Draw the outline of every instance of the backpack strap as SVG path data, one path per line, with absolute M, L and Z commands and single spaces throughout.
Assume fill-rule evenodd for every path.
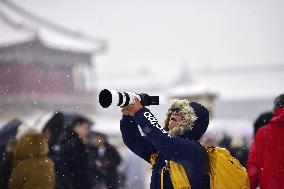
M 161 173 L 160 180 L 161 184 L 159 185 L 161 185 L 161 189 L 164 189 L 164 185 L 163 187 L 164 183 L 164 171 L 167 170 L 169 171 L 170 169 L 169 163 L 168 163 L 162 168 Z
M 169 163 L 167 163 L 162 169 L 160 175 L 160 183 L 161 189 L 164 189 L 164 171 L 166 170 L 170 170 Z M 156 164 L 158 156 L 158 153 L 153 153 L 155 154 L 152 154 L 150 158 L 150 162 L 152 166 L 152 167 Z
M 210 164 L 208 152 L 208 149 L 213 148 L 214 148 L 213 146 L 209 146 L 202 144 L 198 142 L 197 142 L 205 151 L 205 158 L 203 166 L 203 189 L 210 189 L 210 179 L 211 181 L 210 176 L 211 176 L 210 173 Z

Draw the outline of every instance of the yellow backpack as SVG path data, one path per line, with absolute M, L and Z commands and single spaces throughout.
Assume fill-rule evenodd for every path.
M 248 189 L 250 188 L 249 183 L 247 172 L 245 168 L 241 166 L 240 162 L 230 154 L 230 152 L 224 148 L 216 147 L 205 147 L 206 150 L 208 155 L 209 163 L 210 186 L 211 189 Z
M 210 177 L 210 189 L 249 189 L 249 182 L 247 172 L 245 168 L 241 166 L 238 160 L 231 156 L 229 151 L 224 148 L 216 147 L 205 147 L 208 157 L 208 164 L 207 173 Z M 180 164 L 170 161 L 163 169 L 161 176 L 161 189 L 163 189 L 163 170 L 169 170 L 170 175 L 171 179 L 174 189 L 191 189 L 190 181 L 187 176 L 183 166 Z M 150 161 L 153 166 L 156 162 L 157 158 L 157 154 L 153 154 Z

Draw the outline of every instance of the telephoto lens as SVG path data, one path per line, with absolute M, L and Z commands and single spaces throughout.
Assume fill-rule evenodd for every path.
M 110 89 L 104 89 L 100 92 L 99 97 L 99 101 L 100 105 L 104 108 L 108 108 L 110 106 L 119 106 L 121 107 L 126 106 L 130 104 L 134 104 L 135 100 L 135 98 L 138 98 L 143 106 L 155 105 L 159 105 L 159 96 L 149 96 L 148 94 L 144 93 L 139 94 L 131 92 L 118 92 L 114 90 Z

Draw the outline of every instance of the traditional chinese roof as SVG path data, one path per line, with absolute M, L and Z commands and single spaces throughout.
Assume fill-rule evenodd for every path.
M 18 6 L 10 1 L 2 0 L 4 1 L 0 1 L 0 37 L 0 48 L 6 47 L 13 46 L 24 43 L 30 43 L 36 40 L 40 41 L 45 47 L 53 49 L 57 49 L 62 51 L 66 51 L 88 53 L 96 53 L 100 52 L 105 49 L 105 40 L 96 38 L 87 35 L 81 32 L 74 31 L 67 29 L 64 27 L 43 19 L 29 12 Z

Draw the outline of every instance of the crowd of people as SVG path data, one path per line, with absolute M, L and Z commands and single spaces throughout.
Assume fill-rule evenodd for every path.
M 117 169 L 121 161 L 121 157 L 115 147 L 109 144 L 107 136 L 102 133 L 91 131 L 90 129 L 93 124 L 89 119 L 82 115 L 75 113 L 56 112 L 44 116 L 38 120 L 38 127 L 34 128 L 28 126 L 24 124 L 19 120 L 14 120 L 10 123 L 17 125 L 16 132 L 11 131 L 11 125 L 2 129 L 6 137 L 10 132 L 10 136 L 1 145 L 0 174 L 0 189 L 26 189 L 30 188 L 37 189 L 104 189 L 118 189 L 120 183 Z
M 118 168 L 122 161 L 121 157 L 116 148 L 108 142 L 108 137 L 102 133 L 91 131 L 93 122 L 84 116 L 76 113 L 68 113 L 59 111 L 44 116 L 39 120 L 36 129 L 28 126 L 17 118 L 1 129 L 0 138 L 0 188 L 7 189 L 31 188 L 52 189 L 118 189 L 129 188 L 123 175 L 119 173 Z M 177 184 L 171 170 L 176 166 L 185 170 L 185 174 L 189 183 L 178 183 L 179 187 L 188 188 L 209 188 L 209 180 L 205 180 L 204 173 L 204 166 L 208 160 L 207 153 L 203 145 L 198 142 L 206 131 L 209 121 L 209 111 L 199 103 L 176 99 L 172 101 L 170 106 L 166 113 L 166 118 L 162 127 L 148 108 L 143 107 L 137 98 L 133 104 L 121 108 L 122 118 L 120 122 L 120 126 L 123 142 L 131 151 L 152 165 L 151 189 L 169 189 L 176 188 Z M 275 99 L 273 112 L 265 112 L 257 117 L 254 124 L 254 136 L 251 147 L 240 138 L 236 140 L 226 135 L 217 145 L 208 138 L 206 142 L 210 145 L 224 147 L 230 152 L 233 157 L 237 158 L 242 166 L 246 168 L 250 188 L 284 188 L 282 181 L 284 177 L 284 166 L 282 158 L 284 154 L 284 93 Z M 141 171 L 139 175 L 130 175 L 130 179 L 139 181 L 143 176 Z

